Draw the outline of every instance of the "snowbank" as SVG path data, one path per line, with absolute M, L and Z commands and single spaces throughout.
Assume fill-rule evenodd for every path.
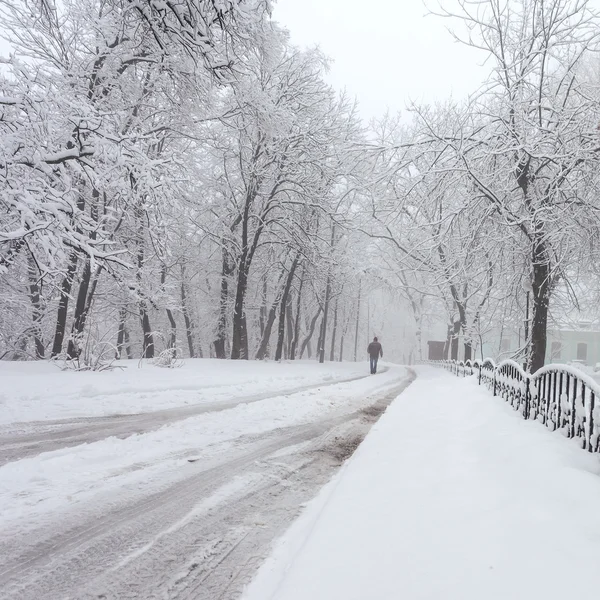
M 48 361 L 32 362 L 14 362 L 0 361 L 0 424 L 55 419 L 146 412 L 192 404 L 215 402 L 267 391 L 281 391 L 300 386 L 323 383 L 366 375 L 368 363 L 329 363 L 319 364 L 312 361 L 293 361 L 280 363 L 257 361 L 236 361 L 233 368 L 232 361 L 209 359 L 190 359 L 181 368 L 171 369 L 159 368 L 147 362 L 141 363 L 137 360 L 116 362 L 122 369 L 99 372 L 82 372 L 62 371 L 54 364 Z
M 431 368 L 420 368 L 417 380 L 392 404 L 350 460 L 283 537 L 244 595 L 244 600 L 397 600 L 561 599 L 572 597 L 593 597 L 600 589 L 598 550 L 600 542 L 600 466 L 598 457 L 584 452 L 573 442 L 513 413 L 508 405 L 479 388 L 473 379 L 464 380 Z

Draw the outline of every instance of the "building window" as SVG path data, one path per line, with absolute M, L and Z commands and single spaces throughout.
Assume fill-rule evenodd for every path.
M 578 343 L 577 346 L 577 360 L 583 361 L 587 361 L 587 343 Z
M 511 342 L 510 338 L 503 338 L 501 342 L 501 351 L 502 353 L 509 352 L 511 349 Z
M 551 361 L 558 360 L 562 359 L 561 358 L 561 354 L 562 346 L 561 342 L 555 341 L 553 341 L 551 345 Z

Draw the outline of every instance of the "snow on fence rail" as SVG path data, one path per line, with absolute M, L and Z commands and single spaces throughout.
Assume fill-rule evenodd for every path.
M 567 438 L 581 438 L 582 448 L 591 452 L 600 452 L 600 386 L 589 376 L 574 368 L 564 365 L 549 365 L 532 374 L 524 371 L 520 365 L 511 360 L 505 360 L 497 365 L 490 359 L 462 361 L 446 360 L 429 362 L 441 366 L 457 376 L 477 375 L 479 385 L 483 384 L 496 395 L 503 397 L 517 411 L 525 418 L 539 421 L 554 431 L 560 430 Z

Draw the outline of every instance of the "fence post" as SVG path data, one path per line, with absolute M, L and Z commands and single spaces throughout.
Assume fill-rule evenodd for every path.
M 525 402 L 524 415 L 524 419 L 528 419 L 529 418 L 530 408 L 530 395 L 531 397 L 530 388 L 530 378 L 526 374 L 525 379 L 526 383 L 525 388 Z
M 497 383 L 496 372 L 496 368 L 494 368 L 493 373 L 493 396 L 496 396 L 497 394 Z

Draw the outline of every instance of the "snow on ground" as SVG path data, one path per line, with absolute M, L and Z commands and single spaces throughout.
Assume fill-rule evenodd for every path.
M 474 379 L 459 379 L 438 369 L 420 367 L 417 379 L 388 409 L 353 456 L 285 534 L 244 595 L 244 600 L 397 600 L 476 600 L 593 597 L 600 589 L 598 550 L 600 546 L 600 463 L 597 455 L 586 454 L 576 443 L 550 431 L 536 423 L 522 420 L 508 405 L 478 386 Z
M 211 359 L 188 359 L 181 368 L 171 369 L 156 367 L 148 361 L 128 360 L 118 361 L 116 370 L 99 372 L 83 372 L 61 371 L 56 364 L 48 361 L 28 362 L 0 361 L 0 424 L 19 422 L 145 412 L 187 405 L 214 402 L 271 390 L 280 391 L 298 386 L 329 382 L 364 375 L 368 367 L 367 363 L 331 363 L 318 364 L 313 361 L 298 361 L 280 363 L 260 361 L 238 361 L 232 369 L 231 362 Z
M 227 449 L 234 441 L 243 436 L 263 434 L 278 428 L 311 423 L 323 418 L 349 413 L 369 405 L 369 396 L 375 392 L 379 394 L 398 385 L 408 375 L 405 367 L 392 367 L 374 377 L 367 376 L 355 381 L 328 385 L 285 396 L 277 396 L 256 402 L 242 404 L 230 409 L 191 417 L 142 435 L 132 435 L 123 439 L 112 437 L 96 442 L 43 453 L 33 457 L 8 463 L 0 468 L 0 521 L 4 527 L 20 525 L 28 526 L 36 516 L 74 509 L 100 494 L 106 495 L 122 493 L 124 487 L 148 486 L 152 482 L 164 482 L 182 472 L 191 454 L 198 455 L 204 460 Z M 366 365 L 329 365 L 325 368 L 317 364 L 274 364 L 253 363 L 254 373 L 246 369 L 246 363 L 213 361 L 204 368 L 213 367 L 217 372 L 222 364 L 229 367 L 221 372 L 226 381 L 235 380 L 239 368 L 250 377 L 259 379 L 261 371 L 267 378 L 261 389 L 277 388 L 287 382 L 330 380 L 334 377 L 364 374 Z M 250 383 L 241 388 L 246 391 L 254 389 Z M 160 370 L 161 374 L 171 377 L 171 371 Z M 207 390 L 197 390 L 200 395 L 208 396 Z M 63 373 L 61 377 L 68 379 L 73 373 Z

